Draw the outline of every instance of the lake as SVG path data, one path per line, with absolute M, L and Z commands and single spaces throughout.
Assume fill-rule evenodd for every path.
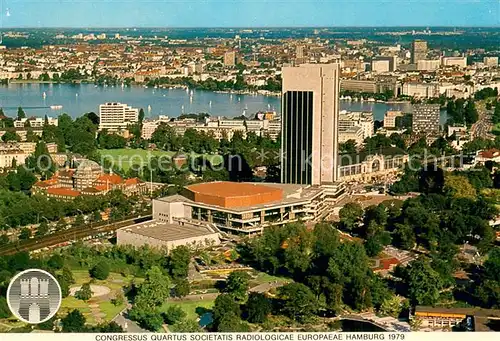
M 280 113 L 281 103 L 281 98 L 272 96 L 254 95 L 243 95 L 224 93 L 218 93 L 200 90 L 187 91 L 183 89 L 162 89 L 146 88 L 138 86 L 124 87 L 97 87 L 92 84 L 63 84 L 15 83 L 0 86 L 0 106 L 4 108 L 4 112 L 12 116 L 17 113 L 17 107 L 23 106 L 28 115 L 44 117 L 44 115 L 56 116 L 64 112 L 74 117 L 78 117 L 83 113 L 93 111 L 97 113 L 99 105 L 106 102 L 119 102 L 144 109 L 147 117 L 152 117 L 160 115 L 175 117 L 183 113 L 190 113 L 207 112 L 214 116 L 222 116 L 231 117 L 238 116 L 245 112 L 250 115 L 262 110 L 275 110 Z M 411 112 L 411 105 L 406 103 L 391 104 L 368 102 L 355 102 L 341 101 L 340 105 L 342 110 L 359 111 L 373 111 L 375 120 L 382 120 L 387 110 L 401 110 L 405 112 Z M 50 109 L 49 106 L 62 105 L 62 109 Z

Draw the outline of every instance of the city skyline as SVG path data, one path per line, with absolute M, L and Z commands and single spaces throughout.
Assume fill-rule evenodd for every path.
M 170 0 L 140 0 L 136 1 L 122 0 L 109 0 L 102 2 L 81 0 L 77 1 L 2 0 L 1 5 L 1 28 L 118 28 L 137 27 L 141 28 L 160 27 L 168 28 L 251 27 L 391 27 L 400 26 L 404 27 L 421 26 L 496 27 L 500 25 L 500 3 L 495 0 L 429 0 L 417 3 L 407 0 L 388 0 L 383 2 L 332 0 L 319 3 L 312 0 L 257 0 L 249 1 L 237 0 L 230 2 L 222 0 L 192 0 L 188 1 Z M 44 16 L 39 13 L 51 13 Z

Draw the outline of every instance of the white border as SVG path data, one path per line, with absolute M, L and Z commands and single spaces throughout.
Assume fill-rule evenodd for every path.
M 60 308 L 62 301 L 62 293 L 60 285 L 54 276 L 48 272 L 44 270 L 38 269 L 27 269 L 15 275 L 13 279 L 10 282 L 7 290 L 6 297 L 7 303 L 10 310 L 13 315 L 20 320 L 31 325 L 36 325 L 47 321 L 57 314 Z M 11 288 L 14 283 L 20 276 L 30 272 L 36 272 L 34 271 L 43 273 L 49 276 L 56 284 L 58 289 L 59 297 L 59 301 L 56 309 L 51 313 L 44 319 L 39 322 L 35 323 L 26 320 L 20 316 L 18 314 L 11 306 L 9 296 Z

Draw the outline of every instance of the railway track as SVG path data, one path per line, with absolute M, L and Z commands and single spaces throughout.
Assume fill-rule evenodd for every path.
M 33 251 L 53 246 L 70 241 L 78 240 L 112 232 L 120 228 L 153 219 L 151 215 L 145 215 L 147 216 L 134 217 L 121 221 L 109 224 L 101 224 L 91 226 L 87 225 L 76 227 L 61 231 L 39 238 L 26 240 L 18 242 L 12 242 L 8 244 L 0 246 L 0 256 L 9 255 L 25 251 Z

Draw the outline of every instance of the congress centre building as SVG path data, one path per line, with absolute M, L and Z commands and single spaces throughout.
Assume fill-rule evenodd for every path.
M 157 247 L 164 246 L 168 248 L 183 244 L 196 244 L 219 243 L 218 233 L 225 233 L 241 235 L 249 235 L 259 233 L 266 227 L 273 225 L 279 225 L 299 221 L 308 222 L 318 221 L 327 216 L 329 212 L 327 203 L 325 199 L 325 190 L 318 186 L 265 183 L 241 183 L 220 181 L 196 184 L 188 186 L 179 194 L 153 200 L 153 217 L 152 221 L 123 228 L 117 231 L 117 243 L 138 246 L 146 244 L 153 245 Z

